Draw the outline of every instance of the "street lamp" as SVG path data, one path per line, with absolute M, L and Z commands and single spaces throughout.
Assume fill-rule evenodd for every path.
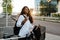
M 48 9 L 49 7 L 50 8 L 50 4 L 51 0 L 47 0 L 48 4 Z M 48 16 L 52 15 L 50 14 L 50 12 L 51 14 L 50 9 L 48 11 L 47 17 Z

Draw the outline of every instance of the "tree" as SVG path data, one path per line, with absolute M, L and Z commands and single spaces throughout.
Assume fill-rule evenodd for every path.
M 40 10 L 42 15 L 46 16 L 50 16 L 52 14 L 50 13 L 57 12 L 57 7 L 56 6 L 58 5 L 52 4 L 50 3 L 52 2 L 45 2 L 41 1 L 40 3 L 40 7 L 42 6 L 42 8 L 40 8 Z
M 44 2 L 42 0 L 40 3 L 40 8 L 41 14 L 39 15 L 44 15 Z
M 2 6 L 3 8 L 3 13 L 7 14 L 6 13 L 7 10 L 7 13 L 11 15 L 12 11 L 12 9 L 11 0 L 3 0 Z

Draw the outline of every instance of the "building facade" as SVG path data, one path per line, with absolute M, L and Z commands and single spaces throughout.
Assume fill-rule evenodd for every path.
M 60 0 L 58 2 L 57 8 L 58 6 L 58 12 L 56 13 L 60 13 Z
M 35 8 L 36 14 L 39 14 L 40 12 L 40 1 L 42 0 L 35 0 Z
M 0 0 L 0 14 L 3 12 L 2 3 L 4 1 Z

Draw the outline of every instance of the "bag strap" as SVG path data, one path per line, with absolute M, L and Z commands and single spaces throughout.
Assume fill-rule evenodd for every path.
M 25 19 L 23 20 L 21 24 L 22 26 L 20 28 L 22 27 L 27 20 L 25 16 L 23 15 Z M 15 27 L 18 27 L 16 25 L 15 23 Z M 16 22 L 17 24 L 17 21 Z
M 27 20 L 25 16 L 23 15 L 25 19 L 22 21 L 21 25 L 23 26 Z

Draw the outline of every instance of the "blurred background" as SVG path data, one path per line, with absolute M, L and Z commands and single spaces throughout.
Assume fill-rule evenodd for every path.
M 17 18 L 20 13 L 23 7 L 25 6 L 28 6 L 31 12 L 34 19 L 34 25 L 37 25 L 40 24 L 41 26 L 45 26 L 46 27 L 46 33 L 48 33 L 46 34 L 46 40 L 55 40 L 56 39 L 56 40 L 60 40 L 60 0 L 0 0 L 0 39 L 3 36 L 4 33 L 9 34 L 9 35 L 14 34 L 12 33 L 13 32 L 13 29 L 12 28 L 14 27 L 15 21 L 12 18 L 18 19 Z M 9 33 L 9 30 L 11 30 Z M 12 31 L 12 32 L 11 31 Z M 8 33 L 7 33 L 8 32 Z M 53 37 L 53 38 L 52 38 Z

